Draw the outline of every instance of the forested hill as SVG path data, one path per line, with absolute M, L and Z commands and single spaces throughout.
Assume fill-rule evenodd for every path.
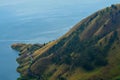
M 78 23 L 67 33 L 58 39 L 54 41 L 44 44 L 45 45 L 37 44 L 32 45 L 30 44 L 13 44 L 12 47 L 14 49 L 20 51 L 20 56 L 17 60 L 20 65 L 17 69 L 17 70 L 21 75 L 21 77 L 17 80 L 119 80 L 120 78 L 120 27 L 120 4 L 116 4 L 96 12 L 93 14 L 84 19 Z

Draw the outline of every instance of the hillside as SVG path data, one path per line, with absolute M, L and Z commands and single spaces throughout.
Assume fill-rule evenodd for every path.
M 32 44 L 34 45 L 28 44 L 14 44 L 13 43 L 12 48 L 20 52 L 20 56 L 17 60 L 17 61 L 20 65 L 17 69 L 17 70 L 21 75 L 21 77 L 17 80 L 120 80 L 120 29 L 120 4 L 116 4 L 96 12 L 93 14 L 84 19 L 78 23 L 67 33 L 60 38 L 54 41 L 47 43 L 43 45 L 39 44 Z

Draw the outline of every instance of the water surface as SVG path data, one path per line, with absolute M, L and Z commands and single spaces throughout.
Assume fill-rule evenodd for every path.
M 98 10 L 111 5 L 112 4 L 119 3 L 120 1 L 120 0 L 0 0 L 0 64 L 1 62 L 0 69 L 0 80 L 16 80 L 19 75 L 16 71 L 16 67 L 18 66 L 17 62 L 16 64 L 17 52 L 13 51 L 10 47 L 11 44 L 18 42 L 35 43 L 42 43 L 57 39 L 59 37 L 65 33 L 74 25 L 82 19 L 95 12 Z

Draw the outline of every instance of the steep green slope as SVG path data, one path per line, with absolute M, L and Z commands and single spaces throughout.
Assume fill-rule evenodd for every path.
M 17 60 L 20 65 L 18 68 L 18 72 L 22 73 L 21 74 L 21 78 L 18 79 L 21 80 L 70 80 L 119 80 L 120 78 L 120 71 L 119 73 L 120 67 L 120 17 L 120 4 L 116 4 L 118 5 L 113 5 L 97 12 L 90 16 L 84 19 L 73 27 L 70 31 L 56 41 L 50 42 L 44 45 L 36 45 L 16 44 L 12 45 L 12 48 L 17 50 L 21 52 L 20 56 Z

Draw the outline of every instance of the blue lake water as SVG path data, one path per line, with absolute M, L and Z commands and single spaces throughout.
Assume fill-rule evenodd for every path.
M 67 32 L 70 28 L 82 19 L 95 12 L 98 10 L 111 5 L 111 4 L 115 4 L 120 2 L 120 0 L 0 0 L 0 80 L 16 80 L 19 75 L 16 71 L 16 67 L 19 65 L 16 62 L 16 58 L 18 57 L 17 52 L 16 52 L 10 48 L 10 45 L 14 43 L 23 43 L 21 42 L 30 43 L 42 43 L 56 39 Z

